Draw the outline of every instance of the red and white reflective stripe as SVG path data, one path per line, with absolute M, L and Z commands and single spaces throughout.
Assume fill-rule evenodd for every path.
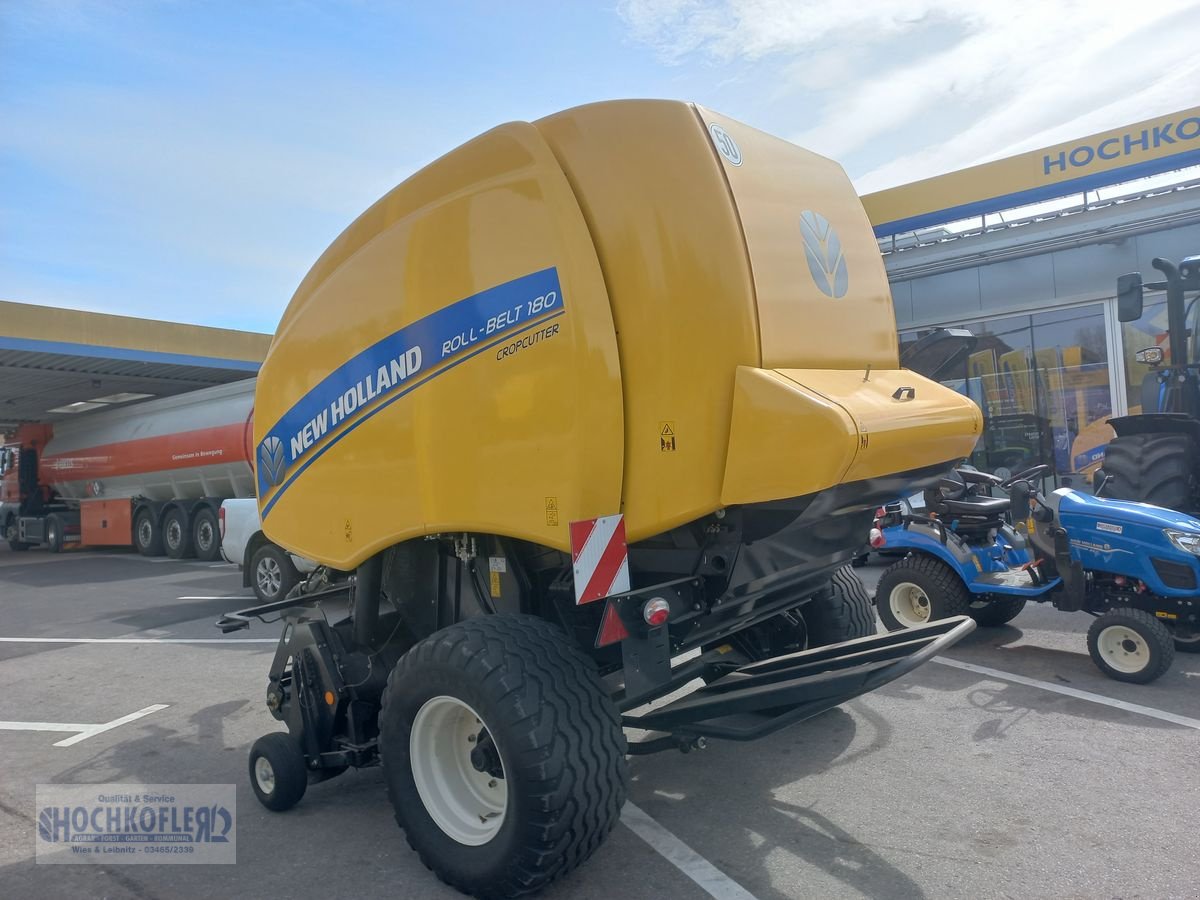
M 594 519 L 571 522 L 569 526 L 573 560 L 574 582 L 577 604 L 584 604 L 614 594 L 630 590 L 627 550 L 623 515 L 614 515 Z

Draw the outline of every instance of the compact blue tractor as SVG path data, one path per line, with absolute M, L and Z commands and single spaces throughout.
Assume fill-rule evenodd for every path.
M 982 626 L 998 626 L 1015 618 L 1027 601 L 1048 602 L 1063 611 L 1085 611 L 1096 617 L 1086 636 L 1090 656 L 1103 673 L 1119 681 L 1150 683 L 1169 669 L 1176 649 L 1200 653 L 1200 521 L 1185 514 L 1141 503 L 1097 498 L 1065 487 L 1045 496 L 1036 487 L 1050 468 L 1042 464 L 1005 479 L 969 469 L 959 469 L 925 494 L 923 512 L 895 503 L 883 509 L 871 543 L 884 552 L 907 554 L 883 572 L 875 597 L 879 617 L 889 630 L 919 626 L 938 619 L 966 614 Z M 996 488 L 1006 496 L 991 496 Z

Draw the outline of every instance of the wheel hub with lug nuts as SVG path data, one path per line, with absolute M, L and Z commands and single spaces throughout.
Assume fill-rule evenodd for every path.
M 1112 625 L 1102 630 L 1097 641 L 1101 655 L 1110 666 L 1123 673 L 1136 673 L 1145 668 L 1150 658 L 1150 648 L 1141 635 L 1129 627 L 1121 625 Z
M 410 762 L 415 785 L 426 811 L 444 833 L 465 846 L 481 846 L 492 840 L 504 824 L 508 805 L 508 790 L 501 755 L 481 717 L 464 701 L 447 695 L 427 699 L 414 718 L 409 740 Z
M 267 557 L 260 562 L 258 570 L 258 583 L 263 592 L 268 595 L 272 595 L 280 590 L 282 578 L 281 570 L 276 560 Z
M 896 620 L 908 627 L 924 624 L 929 621 L 931 614 L 931 605 L 928 597 L 922 588 L 915 584 L 908 582 L 897 584 L 889 593 L 889 607 Z
M 264 757 L 259 757 L 255 762 L 255 779 L 259 788 L 265 794 L 269 794 L 274 790 L 275 784 L 275 778 L 273 770 L 268 760 Z

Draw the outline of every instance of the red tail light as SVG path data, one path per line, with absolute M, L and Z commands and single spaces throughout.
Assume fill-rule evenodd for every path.
M 656 627 L 665 623 L 669 617 L 670 613 L 670 605 L 664 598 L 655 598 L 646 603 L 643 609 L 643 617 L 647 624 L 652 627 Z
M 218 509 L 219 531 L 220 537 L 223 541 L 225 537 L 226 527 L 226 512 L 223 506 Z

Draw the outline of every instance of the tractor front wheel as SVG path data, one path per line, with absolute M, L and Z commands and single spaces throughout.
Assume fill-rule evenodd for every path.
M 1175 650 L 1170 630 L 1151 614 L 1135 608 L 1115 608 L 1097 617 L 1089 628 L 1087 642 L 1090 655 L 1097 666 L 1104 674 L 1116 680 L 1142 684 L 1155 680 L 1167 671 L 1173 660 Z

